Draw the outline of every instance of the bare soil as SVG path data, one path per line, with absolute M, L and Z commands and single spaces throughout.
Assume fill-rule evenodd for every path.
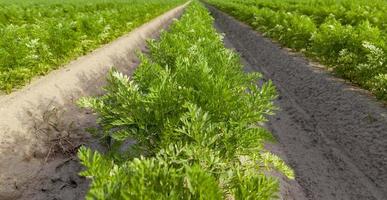
M 282 178 L 281 194 L 283 199 L 344 200 L 387 200 L 387 109 L 367 92 L 352 86 L 344 81 L 334 77 L 329 71 L 325 70 L 301 56 L 290 52 L 286 49 L 264 37 L 254 30 L 213 7 L 208 6 L 215 19 L 215 26 L 221 32 L 225 34 L 225 44 L 240 53 L 245 62 L 247 71 L 257 71 L 263 74 L 265 80 L 271 80 L 277 88 L 279 95 L 276 104 L 280 110 L 274 116 L 270 116 L 267 126 L 278 140 L 278 144 L 272 144 L 268 148 L 283 157 L 296 172 L 296 181 L 292 182 Z
M 95 118 L 91 113 L 76 106 L 76 100 L 83 96 L 97 95 L 103 92 L 101 88 L 105 83 L 106 74 L 112 66 L 129 75 L 138 64 L 137 52 L 145 49 L 147 39 L 157 37 L 162 29 L 167 28 L 169 24 L 183 12 L 186 4 L 176 8 L 149 22 L 111 43 L 95 51 L 72 62 L 58 70 L 54 71 L 46 76 L 36 79 L 28 86 L 9 95 L 0 96 L 0 200 L 24 199 L 29 200 L 67 200 L 84 199 L 89 182 L 84 178 L 77 175 L 83 169 L 75 154 L 80 145 L 87 145 L 97 149 L 104 150 L 87 132 L 86 128 L 96 127 Z

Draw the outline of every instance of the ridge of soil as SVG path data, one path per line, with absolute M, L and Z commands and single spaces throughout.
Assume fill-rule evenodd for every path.
M 46 199 L 67 200 L 84 199 L 89 183 L 85 178 L 78 175 L 82 168 L 75 154 L 79 146 L 86 145 L 103 150 L 102 146 L 86 132 L 85 128 L 97 127 L 94 116 L 88 111 L 78 108 L 75 101 L 83 96 L 98 95 L 102 93 L 102 86 L 106 83 L 105 76 L 112 66 L 129 75 L 139 63 L 136 52 L 141 51 L 146 51 L 146 39 L 157 38 L 161 30 L 167 28 L 175 18 L 179 18 L 188 3 L 177 7 L 146 23 L 129 33 L 85 56 L 79 58 L 63 67 L 35 80 L 29 85 L 11 94 L 0 96 L 0 200 L 29 199 Z
M 215 25 L 218 31 L 225 34 L 225 43 L 239 52 L 246 63 L 246 71 L 258 71 L 262 73 L 265 80 L 272 80 L 280 95 L 275 104 L 281 109 L 274 116 L 270 116 L 269 121 L 266 125 L 279 141 L 274 145 L 274 149 L 285 157 L 285 161 L 296 171 L 296 182 L 290 182 L 285 189 L 290 195 L 288 199 L 318 199 L 329 200 L 343 199 L 382 200 L 387 198 L 387 109 L 368 94 L 333 76 L 328 71 L 317 67 L 301 56 L 295 55 L 264 37 L 248 26 L 240 22 L 211 6 L 208 7 L 215 19 Z M 299 187 L 300 185 L 304 194 L 300 194 Z M 283 187 L 281 192 L 284 196 Z

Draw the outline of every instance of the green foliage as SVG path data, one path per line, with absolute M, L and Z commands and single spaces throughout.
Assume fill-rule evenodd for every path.
M 108 158 L 104 158 L 101 154 L 82 148 L 80 151 L 79 157 L 83 160 L 83 164 L 89 169 L 80 174 L 92 178 L 93 183 L 86 199 L 166 199 L 222 199 L 222 194 L 218 184 L 213 176 L 206 171 L 199 165 L 188 166 L 187 163 L 178 163 L 174 166 L 168 163 L 180 160 L 173 160 L 181 158 L 176 157 L 172 158 L 163 151 L 154 158 L 146 158 L 142 157 L 131 160 L 119 165 L 113 164 Z M 181 153 L 186 149 L 178 149 Z
M 2 36 L 0 39 L 0 90 L 8 92 L 15 88 L 23 85 L 30 81 L 33 77 L 45 74 L 51 70 L 57 68 L 78 56 L 85 54 L 101 45 L 111 41 L 119 36 L 132 30 L 136 27 L 148 21 L 167 10 L 185 1 L 182 0 L 115 0 L 107 1 L 97 0 L 87 1 L 74 0 L 63 2 L 59 2 L 43 0 L 36 0 L 32 1 L 11 3 L 0 3 L 0 33 Z
M 292 178 L 294 173 L 277 157 L 263 150 L 263 142 L 273 140 L 271 134 L 257 124 L 266 121 L 265 116 L 272 113 L 275 108 L 272 102 L 276 95 L 273 85 L 269 82 L 260 87 L 257 85 L 260 74 L 245 74 L 239 58 L 236 54 L 223 46 L 222 38 L 212 27 L 213 19 L 201 4 L 193 1 L 179 21 L 174 22 L 168 32 L 163 32 L 159 41 L 149 41 L 150 51 L 149 56 L 141 56 L 141 63 L 131 78 L 114 70 L 110 72 L 104 96 L 80 99 L 79 104 L 98 113 L 98 122 L 102 128 L 101 137 L 111 139 L 113 148 L 105 155 L 83 148 L 79 151 L 79 157 L 87 168 L 82 174 L 92 179 L 91 187 L 86 199 L 242 199 L 271 199 L 276 198 L 279 185 L 276 180 L 265 176 L 264 172 L 270 170 L 278 170 Z M 122 151 L 125 141 L 136 141 L 126 151 Z
M 233 190 L 235 197 L 236 200 L 245 200 L 268 199 L 275 199 L 279 197 L 276 195 L 276 191 L 277 191 L 279 186 L 277 182 L 272 181 L 270 178 L 263 176 L 259 176 L 251 174 L 244 174 L 242 175 L 238 173 L 234 181 L 238 184 L 235 184 L 235 188 Z M 266 187 L 261 187 L 264 186 Z
M 331 1 L 317 0 L 310 1 L 304 0 L 295 1 L 289 0 L 230 0 L 226 1 L 220 0 L 208 0 L 208 2 L 229 13 L 241 20 L 246 22 L 266 35 L 279 41 L 284 45 L 294 49 L 304 51 L 307 55 L 317 59 L 333 68 L 337 74 L 371 91 L 380 99 L 385 100 L 387 97 L 384 78 L 386 74 L 386 60 L 380 58 L 385 58 L 387 47 L 385 41 L 387 34 L 386 35 L 387 6 L 387 2 L 378 0 L 364 1 L 360 0 L 356 1 L 350 0 Z

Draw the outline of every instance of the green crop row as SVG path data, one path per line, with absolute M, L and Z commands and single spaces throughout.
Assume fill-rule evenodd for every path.
M 79 56 L 87 53 L 103 44 L 109 42 L 157 16 L 171 8 L 181 4 L 185 0 L 113 0 L 109 1 L 95 0 L 89 1 L 73 0 L 65 2 L 42 0 L 35 0 L 33 1 L 0 3 L 0 90 L 10 92 L 14 89 L 27 83 L 36 76 L 45 74 L 51 70 L 56 68 Z
M 387 51 L 385 21 L 379 21 L 385 19 L 385 14 L 374 14 L 379 16 L 374 16 L 372 22 L 367 18 L 361 17 L 362 12 L 358 13 L 359 17 L 353 13 L 351 15 L 356 22 L 345 22 L 350 21 L 348 13 L 343 11 L 344 15 L 348 14 L 346 18 L 341 17 L 333 14 L 327 16 L 331 7 L 333 13 L 340 12 L 335 10 L 333 5 L 319 7 L 317 3 L 314 4 L 306 1 L 290 1 L 292 0 L 270 2 L 265 0 L 230 0 L 226 1 L 220 0 L 208 0 L 207 2 L 234 16 L 240 20 L 246 22 L 253 27 L 267 36 L 275 39 L 284 45 L 301 51 L 334 69 L 338 75 L 351 81 L 371 91 L 380 99 L 387 100 L 387 62 L 386 55 Z M 387 10 L 387 2 L 375 1 L 380 8 L 373 8 L 365 4 L 358 4 L 354 1 L 348 0 L 336 1 L 336 6 L 350 4 L 346 7 L 370 10 Z M 306 13 L 307 8 L 316 12 Z M 317 11 L 327 9 L 324 13 Z M 313 9 L 311 5 L 315 6 Z
M 231 0 L 235 3 L 243 3 L 244 5 L 253 6 L 259 8 L 267 8 L 276 11 L 283 11 L 305 15 L 312 18 L 315 23 L 319 25 L 325 22 L 327 18 L 334 16 L 333 17 L 344 25 L 350 25 L 355 26 L 360 24 L 366 20 L 371 24 L 382 30 L 387 30 L 387 8 L 385 0 L 296 0 L 298 1 L 290 0 L 250 0 L 246 1 L 242 0 Z
M 276 96 L 275 87 L 269 82 L 258 87 L 259 74 L 254 73 L 248 74 L 244 73 L 239 56 L 223 46 L 222 38 L 212 26 L 213 19 L 203 5 L 195 1 L 186 10 L 181 19 L 174 22 L 168 31 L 161 34 L 160 41 L 149 41 L 150 53 L 141 57 L 141 63 L 132 76 L 128 77 L 114 70 L 110 72 L 104 96 L 82 98 L 78 103 L 83 107 L 91 109 L 97 114 L 100 128 L 93 132 L 108 145 L 109 152 L 103 154 L 84 147 L 80 149 L 79 156 L 86 169 L 81 174 L 91 179 L 91 185 L 86 199 L 166 199 L 202 199 L 211 200 L 215 199 L 256 200 L 276 198 L 279 185 L 276 180 L 264 174 L 271 170 L 279 170 L 289 177 L 293 178 L 293 172 L 276 156 L 264 150 L 264 142 L 273 140 L 272 135 L 259 125 L 266 120 L 265 116 L 272 113 L 275 108 L 272 101 Z

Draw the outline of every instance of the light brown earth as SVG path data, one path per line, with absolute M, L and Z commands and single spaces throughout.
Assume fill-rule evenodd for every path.
M 145 48 L 147 38 L 156 38 L 161 29 L 165 28 L 176 18 L 180 16 L 186 4 L 174 9 L 145 24 L 126 35 L 86 56 L 80 58 L 46 76 L 35 80 L 28 86 L 9 95 L 0 96 L 0 200 L 26 199 L 30 200 L 39 199 L 55 199 L 60 200 L 83 199 L 88 187 L 87 179 L 77 176 L 82 167 L 74 155 L 78 147 L 83 144 L 99 148 L 96 142 L 91 139 L 85 128 L 95 127 L 95 117 L 86 111 L 79 109 L 75 103 L 80 96 L 99 95 L 105 82 L 105 76 L 109 69 L 113 66 L 128 74 L 132 71 L 137 64 L 136 51 L 140 51 Z

